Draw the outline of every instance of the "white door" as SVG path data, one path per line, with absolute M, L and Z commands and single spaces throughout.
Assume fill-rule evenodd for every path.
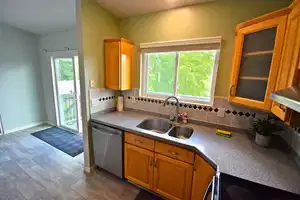
M 52 54 L 51 59 L 52 69 L 53 73 L 54 89 L 55 101 L 56 107 L 57 125 L 61 127 L 72 131 L 78 133 L 82 133 L 81 112 L 80 96 L 79 69 L 78 60 L 78 56 L 76 52 L 69 51 L 67 52 L 57 52 Z

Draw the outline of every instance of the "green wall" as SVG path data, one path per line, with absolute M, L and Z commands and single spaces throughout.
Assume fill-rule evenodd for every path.
M 236 25 L 239 23 L 247 20 L 287 6 L 293 1 L 291 0 L 218 0 L 216 1 L 182 8 L 163 12 L 158 12 L 121 20 L 120 26 L 121 36 L 134 41 L 137 47 L 140 43 L 195 38 L 204 37 L 221 36 L 223 37 L 220 61 L 217 78 L 216 92 L 215 96 L 227 96 L 231 72 L 234 41 L 234 33 Z M 135 81 L 136 87 L 139 87 L 139 71 L 140 65 L 138 47 L 135 56 Z
M 119 27 L 120 21 L 116 19 L 113 15 L 103 8 L 94 0 L 82 0 L 82 11 L 81 15 L 82 25 L 82 38 L 84 57 L 84 61 L 86 82 L 87 86 L 89 80 L 95 80 L 95 88 L 101 88 L 105 87 L 105 79 L 104 56 L 104 39 L 109 38 L 114 38 L 120 36 L 120 31 Z

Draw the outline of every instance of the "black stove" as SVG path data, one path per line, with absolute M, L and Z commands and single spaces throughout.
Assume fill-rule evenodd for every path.
M 300 200 L 300 195 L 298 195 L 285 191 L 267 186 L 256 183 L 236 177 L 224 173 L 220 173 L 216 178 L 218 180 L 215 187 L 218 188 L 218 194 L 216 199 L 221 200 Z M 300 188 L 300 182 L 299 185 Z

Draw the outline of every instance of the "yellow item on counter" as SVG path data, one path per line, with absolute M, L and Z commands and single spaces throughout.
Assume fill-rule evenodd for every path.
M 230 138 L 232 136 L 231 132 L 226 131 L 218 129 L 217 128 L 216 133 L 217 135 Z

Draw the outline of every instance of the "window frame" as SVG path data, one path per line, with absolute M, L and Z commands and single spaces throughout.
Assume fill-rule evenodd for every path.
M 180 102 L 189 103 L 212 106 L 214 102 L 214 98 L 216 83 L 217 74 L 219 63 L 220 57 L 221 41 L 221 37 L 214 37 L 212 38 L 200 38 L 188 40 L 171 41 L 150 43 L 144 43 L 140 45 L 141 49 L 146 48 L 166 47 L 166 48 L 174 46 L 178 47 L 179 46 L 191 45 L 198 44 L 203 44 L 218 43 L 220 48 L 210 49 L 189 50 L 175 51 L 165 51 L 168 52 L 174 52 L 178 53 L 177 56 L 181 52 L 205 51 L 213 50 L 216 51 L 215 59 L 214 64 L 212 75 L 211 90 L 209 99 L 206 102 L 205 98 L 191 96 L 187 95 L 183 95 L 179 96 L 177 93 L 177 88 L 179 60 L 176 55 L 176 65 L 174 73 L 175 73 L 174 92 L 169 94 L 167 93 L 147 92 L 148 82 L 148 58 L 147 54 L 154 53 L 164 53 L 162 52 L 148 52 L 150 53 L 141 52 L 140 57 L 140 89 L 139 94 L 141 97 L 154 98 L 163 100 L 169 96 L 176 96 Z

